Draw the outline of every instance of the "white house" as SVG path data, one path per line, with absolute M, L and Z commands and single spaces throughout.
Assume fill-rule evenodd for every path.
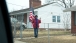
M 50 29 L 64 29 L 66 27 L 68 28 L 71 29 L 71 26 L 70 25 L 71 25 L 71 20 L 70 19 L 71 19 L 71 15 L 70 12 L 65 13 L 63 11 L 65 8 L 59 5 L 59 4 L 54 2 L 53 3 L 45 4 L 45 5 L 42 5 L 36 8 L 35 8 L 35 10 L 34 10 L 36 15 L 38 15 L 39 18 L 41 18 L 41 24 L 40 24 L 40 28 L 50 28 Z M 30 11 L 28 7 L 27 9 L 23 9 L 23 10 L 15 11 L 15 12 L 10 13 L 12 15 L 14 14 L 15 15 L 16 14 L 16 15 L 21 15 L 21 14 L 24 14 L 27 13 L 26 18 L 27 18 L 27 20 L 25 20 L 27 22 L 27 28 L 32 28 L 32 25 L 31 22 L 29 21 L 29 12 Z M 66 25 L 68 25 L 66 26 Z M 18 14 L 17 14 L 18 13 Z M 18 17 L 17 17 L 18 18 Z
M 71 16 L 70 12 L 65 13 L 62 11 L 66 8 L 64 8 L 57 3 L 51 3 L 53 4 L 49 4 L 39 8 L 35 9 L 36 12 L 37 10 L 37 16 L 38 14 L 39 18 L 41 18 L 42 23 L 40 24 L 40 28 L 48 28 L 48 24 L 49 24 L 49 28 L 54 29 L 64 29 L 66 26 L 67 24 L 67 28 L 69 28 L 70 30 L 71 26 Z M 29 25 L 30 25 L 30 24 L 29 23 Z M 32 25 L 31 24 L 31 26 L 32 26 Z

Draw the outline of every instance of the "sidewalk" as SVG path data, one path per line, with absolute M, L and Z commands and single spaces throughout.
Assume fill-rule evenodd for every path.
M 25 42 L 19 41 L 17 40 L 21 38 L 16 38 L 15 40 L 14 38 L 14 43 L 27 43 Z M 25 39 L 31 39 L 35 37 L 30 37 L 28 38 L 22 38 Z M 46 37 L 48 36 L 43 36 L 41 37 L 37 37 L 40 38 Z
M 27 42 L 23 42 L 21 41 L 15 40 L 14 43 L 25 43 Z
M 23 39 L 32 39 L 36 37 L 29 37 L 27 38 L 22 38 Z M 47 36 L 40 36 L 42 37 L 37 37 L 40 38 L 49 37 Z M 20 38 L 15 38 L 17 39 L 15 40 L 22 39 Z M 51 35 L 50 37 L 52 37 Z
M 27 43 L 25 42 L 19 41 L 17 40 L 21 38 L 16 38 L 15 40 L 14 38 L 14 43 Z M 29 37 L 27 38 L 22 38 L 25 39 L 33 39 L 35 37 Z M 47 37 L 49 36 L 40 36 L 42 37 L 38 37 L 38 38 L 42 38 Z M 67 35 L 65 36 L 69 36 L 71 35 Z M 50 36 L 49 37 L 53 37 L 54 36 Z M 65 35 L 60 35 L 63 36 Z

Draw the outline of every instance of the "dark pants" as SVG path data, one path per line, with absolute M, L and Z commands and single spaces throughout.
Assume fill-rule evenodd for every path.
M 34 36 L 37 37 L 38 37 L 38 28 L 34 28 Z

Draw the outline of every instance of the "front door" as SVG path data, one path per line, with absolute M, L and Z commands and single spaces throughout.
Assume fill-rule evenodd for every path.
M 27 13 L 25 13 L 24 16 L 24 23 L 28 24 L 27 23 Z

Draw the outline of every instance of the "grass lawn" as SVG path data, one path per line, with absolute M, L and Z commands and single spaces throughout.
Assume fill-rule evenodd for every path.
M 71 33 L 71 31 L 55 31 L 49 30 L 49 35 L 52 37 L 49 38 L 50 42 L 51 43 L 76 43 L 76 36 L 72 36 Z M 18 39 L 18 40 L 28 43 L 48 43 L 48 30 L 39 30 L 39 37 L 37 38 L 25 39 Z M 26 29 L 28 30 L 24 30 L 22 33 L 23 38 L 33 37 L 34 35 L 33 34 L 33 30 L 34 29 L 30 30 Z M 20 37 L 20 32 L 18 31 L 17 30 L 16 37 Z M 47 37 L 42 37 L 42 36 L 46 36 Z M 39 38 L 40 37 L 42 38 Z
M 50 39 L 50 43 L 76 43 L 76 36 L 53 36 L 49 38 Z M 48 38 L 49 37 L 46 37 L 42 38 L 35 38 L 29 39 L 25 39 L 19 40 L 27 43 L 48 43 Z
M 55 31 L 49 30 L 49 34 L 50 36 L 53 35 L 51 36 L 63 35 L 70 35 L 71 33 L 71 31 Z M 28 37 L 33 37 L 34 36 L 34 32 L 33 29 L 30 30 L 26 29 L 28 30 L 24 30 L 22 33 L 23 38 Z M 47 36 L 48 34 L 48 30 L 39 30 L 39 36 Z M 16 36 L 16 37 L 20 37 L 20 31 L 17 31 Z

